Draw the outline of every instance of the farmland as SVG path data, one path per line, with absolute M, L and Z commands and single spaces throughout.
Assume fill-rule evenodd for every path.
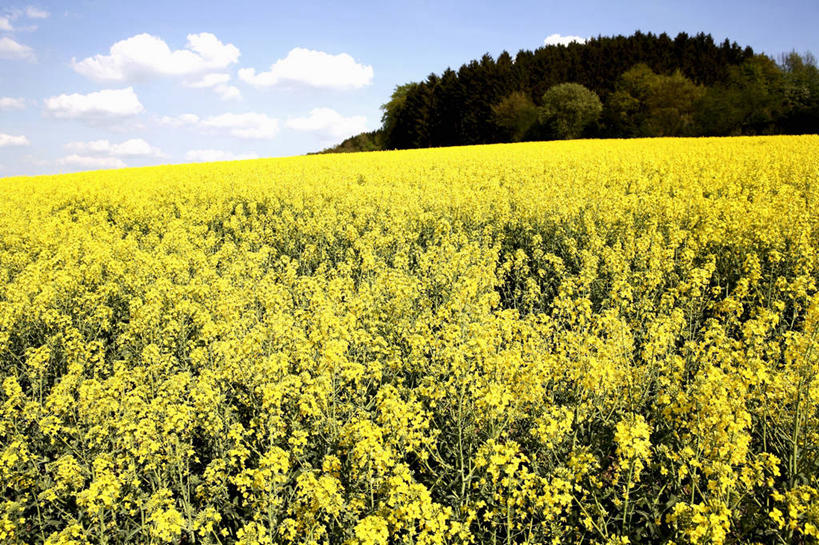
M 819 529 L 819 136 L 777 136 L 712 139 L 588 140 L 318 156 L 144 168 L 0 181 L 0 542 L 63 545 L 142 543 L 265 544 L 624 543 L 814 543 Z

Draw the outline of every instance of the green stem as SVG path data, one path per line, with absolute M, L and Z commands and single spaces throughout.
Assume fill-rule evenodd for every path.
M 625 489 L 624 498 L 624 503 L 622 520 L 621 527 L 621 534 L 625 535 L 627 520 L 628 509 L 630 496 L 630 489 L 633 475 L 634 461 L 630 461 L 628 477 Z
M 794 487 L 796 475 L 798 467 L 798 444 L 800 428 L 800 420 L 802 389 L 800 387 L 797 393 L 797 400 L 795 409 L 792 438 L 792 450 L 790 478 L 789 480 L 791 489 Z

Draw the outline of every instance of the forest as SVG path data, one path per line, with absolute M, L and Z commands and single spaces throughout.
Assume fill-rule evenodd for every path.
M 488 53 L 455 69 L 429 75 L 424 81 L 399 84 L 383 107 L 382 125 L 378 130 L 354 136 L 325 152 L 359 151 L 418 148 L 574 138 L 619 138 L 673 136 L 717 136 L 815 133 L 819 128 L 819 74 L 813 54 L 792 52 L 775 59 L 726 39 L 718 45 L 710 34 L 676 35 L 637 32 L 630 36 L 596 37 L 582 43 L 543 46 L 534 51 L 521 50 L 514 57 L 506 51 L 494 58 Z

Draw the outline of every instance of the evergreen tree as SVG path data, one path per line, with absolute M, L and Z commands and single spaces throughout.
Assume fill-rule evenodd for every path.
M 754 55 L 753 50 L 726 40 L 717 45 L 709 34 L 657 34 L 637 32 L 630 36 L 595 37 L 586 42 L 542 47 L 534 51 L 522 50 L 513 56 L 504 51 L 495 60 L 488 53 L 456 69 L 446 69 L 441 75 L 431 74 L 426 80 L 398 86 L 383 108 L 382 128 L 377 137 L 364 137 L 344 143 L 343 149 L 377 146 L 387 149 L 476 144 L 579 135 L 609 137 L 754 134 L 819 132 L 819 71 L 812 56 L 793 53 L 783 56 L 779 65 L 765 55 Z M 567 112 L 573 108 L 569 94 L 562 105 L 546 95 L 549 90 L 571 81 L 595 94 L 604 105 L 601 117 L 579 129 Z M 533 123 L 533 108 L 540 108 L 548 123 Z
M 619 136 L 646 133 L 690 134 L 696 125 L 687 99 L 702 91 L 701 85 L 725 84 L 735 68 L 753 55 L 753 51 L 728 41 L 718 45 L 706 34 L 689 35 L 682 33 L 672 39 L 669 35 L 637 32 L 633 36 L 596 37 L 584 43 L 543 47 L 533 51 L 520 51 L 514 57 L 505 51 L 496 60 L 487 54 L 460 67 L 457 71 L 448 69 L 440 76 L 430 76 L 426 81 L 399 87 L 384 112 L 384 147 L 393 148 L 478 144 L 533 137 L 533 131 L 522 137 L 519 130 L 500 129 L 496 109 L 503 99 L 516 91 L 528 96 L 535 105 L 540 105 L 546 92 L 560 83 L 574 82 L 586 87 L 608 105 L 611 94 L 616 92 L 620 76 L 638 64 L 644 64 L 654 73 L 673 78 L 664 81 L 655 98 L 675 102 L 672 106 L 653 104 L 653 121 L 645 125 L 642 119 L 633 127 L 626 126 L 633 122 L 626 119 L 610 125 L 612 111 L 608 112 L 594 133 L 605 136 Z

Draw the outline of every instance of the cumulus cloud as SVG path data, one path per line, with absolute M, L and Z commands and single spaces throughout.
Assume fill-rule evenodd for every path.
M 325 52 L 300 48 L 293 48 L 286 57 L 275 62 L 269 71 L 257 73 L 253 68 L 240 69 L 238 73 L 241 80 L 257 88 L 281 86 L 305 86 L 334 89 L 349 89 L 360 88 L 372 83 L 373 75 L 373 67 L 357 63 L 348 53 L 333 55 Z
M 230 74 L 224 73 L 210 73 L 195 81 L 188 84 L 188 86 L 196 88 L 205 88 L 212 87 L 229 82 L 231 78 Z
M 233 100 L 241 98 L 241 93 L 238 88 L 227 84 L 232 77 L 226 73 L 211 73 L 205 75 L 199 79 L 186 84 L 188 87 L 197 88 L 211 88 L 223 100 Z
M 0 16 L 0 31 L 5 31 L 10 32 L 14 30 L 9 18 L 8 17 Z
M 57 160 L 57 165 L 65 167 L 71 167 L 71 169 L 107 169 L 124 168 L 128 166 L 123 160 L 115 157 L 104 157 L 84 156 L 73 154 L 61 158 Z
M 250 113 L 238 114 L 228 113 L 210 117 L 203 120 L 200 123 L 202 127 L 226 131 L 233 136 L 240 138 L 255 139 L 272 139 L 278 132 L 278 120 L 270 117 L 264 114 L 249 112 Z
M 20 135 L 18 136 L 0 133 L 0 148 L 4 147 L 19 146 L 26 146 L 31 145 L 27 137 Z
M 286 127 L 300 131 L 313 132 L 324 138 L 342 138 L 354 135 L 366 130 L 366 118 L 363 116 L 357 116 L 345 117 L 334 110 L 330 108 L 316 108 L 311 110 L 309 116 L 303 117 L 290 118 L 286 123 Z
M 227 113 L 205 118 L 200 118 L 194 114 L 185 114 L 174 117 L 165 116 L 160 119 L 161 124 L 177 127 L 187 126 L 201 129 L 207 132 L 223 132 L 238 138 L 249 139 L 273 139 L 279 131 L 279 120 L 260 113 L 248 112 L 240 114 Z
M 566 36 L 556 33 L 554 33 L 546 37 L 544 41 L 544 45 L 563 45 L 565 46 L 573 42 L 576 42 L 581 44 L 585 43 L 587 39 L 579 36 L 571 35 L 566 35 Z
M 47 18 L 51 15 L 48 11 L 32 6 L 28 6 L 25 11 L 27 17 L 33 19 L 43 19 Z
M 16 110 L 20 110 L 25 109 L 26 103 L 25 99 L 21 98 L 5 97 L 0 97 L 0 111 Z
M 0 38 L 0 59 L 17 60 L 28 60 L 33 61 L 36 57 L 32 48 L 20 43 L 9 37 Z
M 212 71 L 223 69 L 237 62 L 240 55 L 239 49 L 231 44 L 224 44 L 212 33 L 188 34 L 185 49 L 173 50 L 159 37 L 143 33 L 115 43 L 110 47 L 108 55 L 99 54 L 79 61 L 72 59 L 72 66 L 76 72 L 98 81 L 128 82 L 159 76 L 170 76 L 189 77 Z
M 194 114 L 182 114 L 178 116 L 164 116 L 159 119 L 159 122 L 164 125 L 177 128 L 184 126 L 194 126 L 198 123 L 200 118 Z
M 83 142 L 72 142 L 65 145 L 67 150 L 80 154 L 95 154 L 112 156 L 117 157 L 165 157 L 159 148 L 152 146 L 143 139 L 135 138 L 118 143 L 113 143 L 105 139 Z
M 44 104 L 46 112 L 54 117 L 64 119 L 80 119 L 92 122 L 121 119 L 140 114 L 144 109 L 132 87 L 121 89 L 108 89 L 86 94 L 65 94 L 45 99 Z
M 259 158 L 257 154 L 252 152 L 241 154 L 220 150 L 208 149 L 203 149 L 201 150 L 190 150 L 185 155 L 186 160 L 194 162 L 204 162 L 227 161 L 251 159 Z
M 241 93 L 239 89 L 235 86 L 223 85 L 218 85 L 214 87 L 214 90 L 221 99 L 226 101 L 229 100 L 237 100 L 241 99 Z

